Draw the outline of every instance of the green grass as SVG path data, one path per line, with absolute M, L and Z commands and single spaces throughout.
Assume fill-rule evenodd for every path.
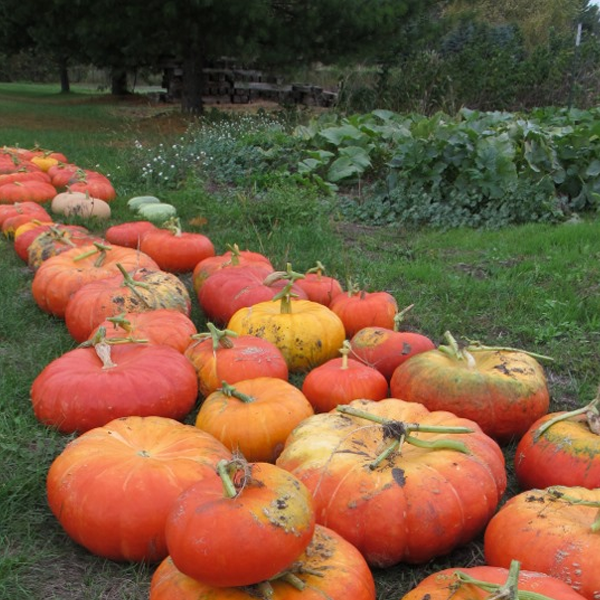
M 514 346 L 552 356 L 555 361 L 545 363 L 554 408 L 579 406 L 591 400 L 600 380 L 600 219 L 593 215 L 580 222 L 554 226 L 532 225 L 496 231 L 411 231 L 400 227 L 376 228 L 337 220 L 334 201 L 323 196 L 283 186 L 269 191 L 204 186 L 209 182 L 192 178 L 181 188 L 155 190 L 162 200 L 176 204 L 186 226 L 195 217 L 207 218 L 207 225 L 188 227 L 209 235 L 220 253 L 231 243 L 266 253 L 278 269 L 290 261 L 296 271 L 311 268 L 318 258 L 344 283 L 352 278 L 371 290 L 384 289 L 394 294 L 401 306 L 415 305 L 406 317 L 406 328 L 422 332 L 440 344 L 447 329 L 459 340 L 476 339 L 486 344 Z M 28 396 L 31 383 L 47 363 L 75 346 L 62 322 L 41 312 L 29 291 L 33 275 L 13 251 L 11 241 L 1 238 L 0 245 L 0 453 L 3 462 L 0 477 L 0 600 L 146 599 L 152 568 L 142 565 L 124 565 L 96 558 L 70 541 L 48 509 L 45 500 L 45 477 L 50 464 L 70 438 L 42 427 L 34 417 Z M 172 110 L 148 106 L 137 99 L 119 103 L 87 92 L 64 97 L 55 88 L 1 84 L 0 89 L 0 128 L 3 145 L 27 147 L 35 145 L 64 152 L 75 163 L 111 174 L 118 194 L 112 223 L 132 218 L 124 203 L 129 196 L 154 191 L 136 178 L 132 155 L 134 139 L 167 143 L 180 135 L 187 123 Z M 482 563 L 481 539 L 421 567 L 401 565 L 375 572 L 379 600 L 397 599 L 428 573 L 449 566 L 468 566 Z M 192 316 L 201 330 L 205 324 L 201 311 L 195 303 Z M 514 447 L 504 449 L 510 471 Z M 512 474 L 508 495 L 517 492 Z M 107 224 L 90 224 L 100 232 Z

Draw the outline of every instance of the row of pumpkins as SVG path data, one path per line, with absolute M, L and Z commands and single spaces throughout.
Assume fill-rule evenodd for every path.
M 555 599 L 596 598 L 600 595 L 600 479 L 598 399 L 573 413 L 549 414 L 549 394 L 543 369 L 535 355 L 511 348 L 488 348 L 476 342 L 462 348 L 448 331 L 439 347 L 423 334 L 402 330 L 403 312 L 389 293 L 344 288 L 319 265 L 305 273 L 274 269 L 267 256 L 233 247 L 219 255 L 207 235 L 183 231 L 176 217 L 161 225 L 140 219 L 108 227 L 100 238 L 83 227 L 53 221 L 56 196 L 72 194 L 73 183 L 53 183 L 52 170 L 85 172 L 56 153 L 5 148 L 0 166 L 0 225 L 33 274 L 31 292 L 40 309 L 63 320 L 78 346 L 50 362 L 31 384 L 32 408 L 40 423 L 77 436 L 52 463 L 47 480 L 48 505 L 70 537 L 93 553 L 113 560 L 159 562 L 152 579 L 150 599 L 251 598 L 320 598 L 374 600 L 376 591 L 371 570 L 401 563 L 422 564 L 484 534 L 486 566 L 446 570 L 431 576 L 403 597 L 407 599 L 487 596 L 491 591 L 532 590 Z M 3 194 L 4 185 L 18 185 L 19 175 L 38 172 L 51 177 L 54 197 L 12 199 Z M 501 445 L 518 438 L 514 468 L 523 491 L 499 507 L 508 482 Z M 192 292 L 207 319 L 207 331 L 199 333 L 191 318 Z M 194 425 L 182 424 L 202 397 Z M 289 382 L 290 372 L 304 375 L 301 388 Z M 181 282 L 182 273 L 192 274 L 193 291 Z

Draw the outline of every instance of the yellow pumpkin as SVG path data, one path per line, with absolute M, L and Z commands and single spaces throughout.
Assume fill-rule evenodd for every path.
M 295 372 L 307 371 L 335 357 L 345 338 L 345 330 L 341 319 L 327 307 L 316 302 L 291 298 L 291 283 L 271 301 L 261 302 L 249 307 L 240 308 L 230 319 L 226 328 L 241 335 L 248 334 L 269 340 L 281 350 L 290 371 Z

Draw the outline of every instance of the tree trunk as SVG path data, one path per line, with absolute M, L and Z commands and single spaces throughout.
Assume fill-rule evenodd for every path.
M 183 112 L 195 115 L 200 115 L 203 111 L 203 54 L 197 46 L 194 52 L 194 46 L 192 46 L 187 57 L 183 60 L 182 69 L 182 92 L 181 107 Z
M 113 67 L 111 74 L 111 94 L 118 96 L 123 96 L 128 94 L 127 81 L 127 73 L 125 69 Z
M 61 93 L 66 94 L 70 93 L 70 81 L 68 69 L 68 57 L 61 57 L 58 62 L 59 72 L 60 81 Z

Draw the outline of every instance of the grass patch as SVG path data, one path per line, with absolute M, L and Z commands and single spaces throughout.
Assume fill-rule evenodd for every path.
M 129 196 L 150 192 L 177 206 L 185 229 L 199 231 L 209 236 L 220 253 L 231 243 L 265 253 L 279 269 L 289 261 L 297 271 L 309 269 L 319 260 L 345 284 L 350 278 L 370 290 L 388 290 L 401 306 L 416 305 L 406 318 L 405 328 L 426 334 L 439 344 L 448 329 L 460 340 L 476 339 L 486 344 L 519 347 L 554 357 L 554 362 L 545 364 L 555 409 L 579 406 L 592 400 L 600 378 L 600 220 L 596 214 L 573 224 L 513 226 L 499 231 L 455 230 L 408 230 L 398 226 L 376 227 L 340 220 L 335 199 L 314 188 L 301 188 L 279 176 L 267 187 L 216 185 L 210 174 L 200 169 L 179 186 L 154 188 L 140 178 L 132 157 L 137 139 L 145 144 L 176 143 L 188 126 L 180 116 L 134 100 L 123 104 L 103 95 L 80 93 L 68 98 L 44 87 L 0 85 L 0 125 L 6 146 L 41 146 L 64 152 L 76 163 L 111 175 L 118 193 L 111 222 L 88 224 L 100 233 L 107 225 L 133 218 L 124 203 Z M 50 464 L 69 439 L 43 427 L 33 417 L 28 392 L 33 380 L 50 361 L 75 347 L 63 322 L 42 312 L 31 297 L 32 274 L 14 252 L 10 239 L 0 241 L 0 399 L 0 451 L 4 460 L 0 478 L 0 597 L 21 600 L 36 598 L 68 599 L 139 600 L 147 598 L 152 567 L 120 564 L 96 558 L 71 542 L 50 513 L 45 500 L 45 477 Z M 379 600 L 397 599 L 430 572 L 450 566 L 470 566 L 483 563 L 481 538 L 465 547 L 420 567 L 403 565 L 375 572 Z M 513 445 L 504 448 L 511 485 L 507 497 L 517 492 L 512 470 Z M 206 325 L 194 294 L 193 318 L 200 330 Z M 191 289 L 190 277 L 182 278 Z

